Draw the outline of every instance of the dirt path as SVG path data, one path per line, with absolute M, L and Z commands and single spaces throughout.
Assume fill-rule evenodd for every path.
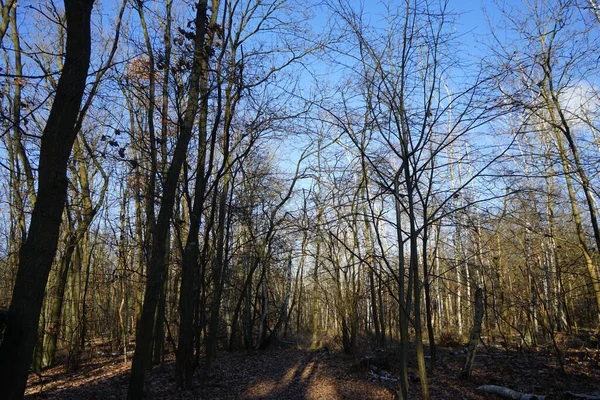
M 364 374 L 359 371 L 352 371 L 352 360 L 337 354 L 331 354 L 327 352 L 308 352 L 300 350 L 287 349 L 273 354 L 264 354 L 257 357 L 241 359 L 234 373 L 238 378 L 233 380 L 243 383 L 236 388 L 236 398 L 247 400 L 263 399 L 393 399 L 393 391 L 379 384 L 366 380 Z M 222 376 L 212 378 L 210 382 L 231 381 L 230 370 L 223 372 Z M 227 398 L 227 394 L 223 392 L 223 398 Z
M 240 353 L 234 354 L 222 353 L 214 366 L 213 370 L 203 383 L 199 381 L 191 392 L 182 392 L 175 389 L 173 376 L 174 372 L 174 360 L 168 359 L 164 367 L 158 367 L 148 374 L 147 385 L 148 399 L 243 399 L 247 400 L 264 399 L 393 399 L 394 390 L 378 383 L 368 381 L 363 371 L 349 372 L 353 360 L 338 354 L 319 351 L 311 352 L 294 348 L 289 349 L 276 349 L 252 354 Z M 84 366 L 76 373 L 66 373 L 62 367 L 46 370 L 40 375 L 30 376 L 26 399 L 121 399 L 126 397 L 130 363 L 125 363 L 117 358 L 105 358 Z

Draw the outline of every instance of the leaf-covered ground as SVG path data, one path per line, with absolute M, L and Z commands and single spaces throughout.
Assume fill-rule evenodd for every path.
M 179 391 L 174 387 L 174 357 L 168 357 L 163 366 L 157 366 L 147 377 L 147 399 L 353 399 L 394 399 L 397 391 L 397 354 L 390 350 L 371 352 L 368 358 L 356 358 L 325 349 L 314 351 L 290 345 L 280 345 L 267 350 L 250 353 L 220 353 L 212 371 L 203 381 L 198 380 L 192 391 Z M 476 358 L 474 374 L 471 380 L 458 379 L 458 374 L 466 356 L 461 349 L 440 348 L 437 367 L 429 376 L 432 399 L 458 399 L 489 400 L 497 397 L 476 391 L 479 385 L 498 385 L 522 392 L 548 395 L 547 400 L 574 398 L 568 392 L 582 393 L 590 395 L 600 393 L 600 353 L 595 349 L 572 349 L 565 352 L 565 374 L 560 373 L 555 355 L 549 351 L 525 352 L 509 352 L 490 347 L 481 348 Z M 63 367 L 56 367 L 30 376 L 26 399 L 125 399 L 127 390 L 130 362 L 124 362 L 122 356 L 97 358 L 82 366 L 76 371 L 67 373 Z M 414 367 L 411 371 L 411 398 L 420 399 L 420 388 Z

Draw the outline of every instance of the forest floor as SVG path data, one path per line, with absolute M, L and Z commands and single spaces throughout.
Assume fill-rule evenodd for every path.
M 247 400 L 270 399 L 395 399 L 399 384 L 395 380 L 398 362 L 397 353 L 390 349 L 368 353 L 368 357 L 351 357 L 327 347 L 312 351 L 300 346 L 279 342 L 267 350 L 252 352 L 220 353 L 209 376 L 197 381 L 192 391 L 180 391 L 175 388 L 174 375 L 174 356 L 167 356 L 163 365 L 155 367 L 146 377 L 147 399 L 242 399 Z M 554 353 L 549 350 L 523 351 L 508 351 L 490 346 L 480 348 L 477 353 L 472 379 L 466 380 L 457 377 L 466 357 L 461 346 L 438 348 L 438 361 L 435 370 L 429 372 L 431 399 L 490 400 L 498 397 L 476 390 L 480 385 L 498 385 L 522 392 L 547 395 L 546 399 L 600 398 L 600 353 L 597 348 L 564 349 L 565 374 L 561 373 Z M 55 367 L 30 376 L 25 399 L 125 399 L 128 385 L 130 361 L 125 363 L 122 356 L 100 356 L 80 366 L 76 371 L 67 372 L 64 367 Z M 421 399 L 416 365 L 410 365 L 410 399 Z M 582 394 L 591 397 L 576 397 L 572 393 Z

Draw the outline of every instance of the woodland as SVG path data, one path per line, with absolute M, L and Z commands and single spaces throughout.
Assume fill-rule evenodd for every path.
M 459 0 L 360 1 L 354 0 L 0 0 L 0 314 L 0 399 L 206 398 L 281 399 L 600 399 L 600 4 L 595 0 L 485 0 L 466 11 Z

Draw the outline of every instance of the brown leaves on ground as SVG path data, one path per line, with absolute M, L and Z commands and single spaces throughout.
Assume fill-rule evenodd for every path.
M 387 350 L 374 357 L 385 357 L 389 371 L 378 368 L 375 374 L 369 372 L 373 369 L 358 359 L 337 352 L 304 350 L 293 346 L 285 346 L 252 353 L 220 353 L 209 376 L 203 376 L 199 370 L 197 383 L 190 392 L 175 389 L 173 357 L 168 357 L 163 366 L 156 367 L 147 377 L 146 389 L 149 399 L 240 399 L 247 400 L 270 399 L 395 399 L 399 383 L 393 381 L 398 375 L 394 351 Z M 522 392 L 549 395 L 548 399 L 567 399 L 566 392 L 591 393 L 600 391 L 600 354 L 595 350 L 565 353 L 566 376 L 561 374 L 553 354 L 543 351 L 526 353 L 501 351 L 492 348 L 487 351 L 483 348 L 476 358 L 473 378 L 467 381 L 457 378 L 465 356 L 460 349 L 440 349 L 436 370 L 429 373 L 431 399 L 488 400 L 495 396 L 476 392 L 477 386 L 489 384 L 503 386 Z M 124 362 L 122 357 L 104 357 L 85 364 L 76 372 L 67 373 L 61 366 L 30 375 L 26 398 L 31 399 L 125 399 L 127 390 L 130 362 Z M 415 366 L 411 364 L 411 398 L 420 399 L 420 389 Z

